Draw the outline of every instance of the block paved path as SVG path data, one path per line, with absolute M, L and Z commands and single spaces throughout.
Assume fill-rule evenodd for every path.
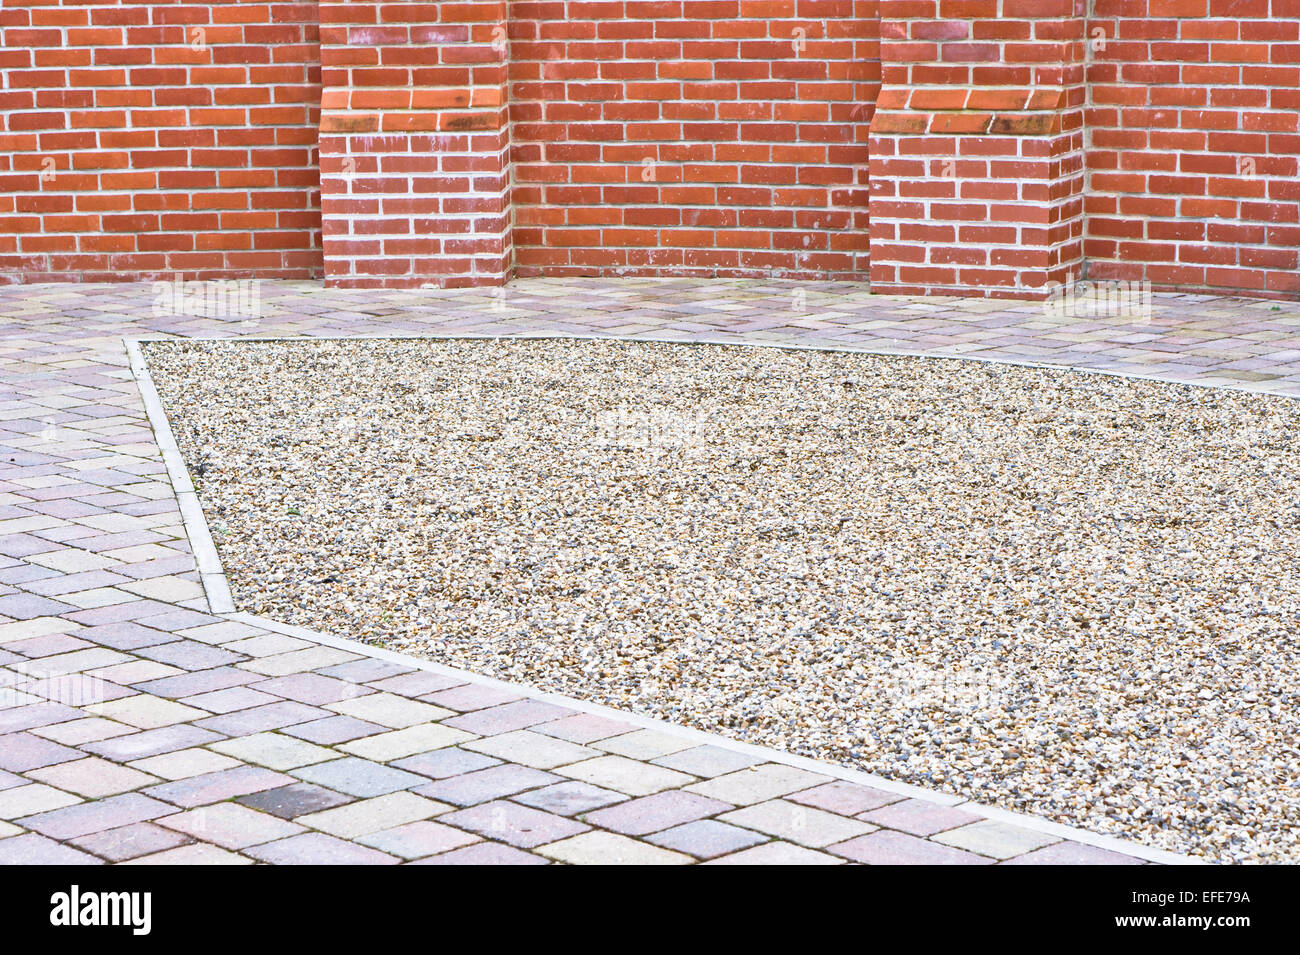
M 693 863 L 1138 863 L 1171 857 L 852 773 L 449 671 L 348 642 L 345 635 L 317 635 L 210 609 L 123 341 L 140 337 L 599 334 L 681 340 L 764 341 L 1031 361 L 1300 395 L 1300 304 L 1158 294 L 1150 319 L 1055 320 L 1033 303 L 870 297 L 858 286 L 829 283 L 628 279 L 519 281 L 502 291 L 326 291 L 319 283 L 262 282 L 260 317 L 209 318 L 155 313 L 151 284 L 0 286 L 0 863 Z

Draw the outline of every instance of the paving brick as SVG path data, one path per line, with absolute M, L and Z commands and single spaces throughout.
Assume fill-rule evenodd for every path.
M 834 781 L 804 791 L 791 794 L 788 798 L 792 801 L 846 816 L 854 816 L 901 801 L 906 797 L 846 781 Z
M 1009 865 L 1138 865 L 1143 864 L 1142 860 L 1134 857 L 1073 841 L 1062 841 L 1013 858 L 1002 864 Z
M 196 747 L 178 750 L 133 761 L 129 765 L 138 770 L 171 781 L 179 780 L 232 768 L 241 764 L 238 760 L 203 748 Z
M 391 762 L 392 766 L 436 779 L 442 779 L 467 773 L 499 764 L 500 760 L 456 747 L 447 747 L 418 754 Z
M 161 827 L 150 822 L 141 822 L 113 829 L 96 831 L 72 840 L 71 844 L 77 848 L 94 854 L 110 862 L 116 862 L 160 852 L 188 844 L 192 841 L 190 836 Z
M 703 864 L 712 865 L 834 865 L 844 864 L 844 860 L 828 854 L 789 843 L 776 841 L 763 844 L 737 852 L 716 857 Z
M 293 701 L 286 701 L 235 711 L 197 721 L 196 726 L 230 736 L 242 736 L 264 731 L 274 730 L 328 717 L 329 711 Z
M 857 862 L 875 865 L 917 865 L 988 864 L 993 861 L 987 858 L 901 832 L 890 830 L 880 830 L 828 847 L 827 851 Z
M 722 814 L 719 819 L 730 824 L 754 830 L 811 848 L 820 848 L 874 831 L 876 826 L 778 798 Z
M 639 760 L 651 760 L 692 748 L 696 743 L 683 737 L 650 729 L 639 729 L 630 733 L 603 739 L 595 746 L 601 750 Z
M 538 853 L 569 864 L 588 865 L 674 865 L 689 864 L 694 861 L 690 856 L 610 832 L 592 831 L 543 846 L 537 849 Z
M 572 716 L 534 726 L 534 731 L 580 744 L 587 744 L 634 730 L 636 725 L 609 718 L 587 713 L 579 713 Z
M 291 774 L 301 779 L 356 797 L 374 797 L 417 786 L 428 781 L 425 777 L 355 757 L 345 757 L 294 770 Z
M 434 723 L 426 723 L 384 733 L 380 733 L 337 745 L 339 750 L 364 758 L 383 762 L 399 759 L 428 751 L 474 740 L 472 734 Z
M 345 716 L 332 716 L 284 727 L 284 733 L 321 745 L 332 745 L 384 732 L 386 727 Z
M 828 777 L 780 764 L 768 763 L 752 767 L 694 784 L 688 787 L 690 791 L 738 805 L 748 805 L 787 795 L 828 781 Z
M 584 822 L 627 835 L 644 835 L 723 812 L 732 808 L 730 804 L 683 791 L 674 790 L 626 801 L 613 806 L 586 814 L 583 818 Z
M 605 788 L 635 796 L 642 796 L 691 783 L 694 777 L 668 769 L 628 759 L 623 757 L 611 755 L 591 759 L 558 768 L 559 774 Z
M 356 798 L 308 783 L 295 783 L 285 786 L 238 797 L 236 801 L 242 805 L 286 819 L 292 819 L 298 816 L 333 808 L 353 802 Z
M 24 827 L 54 839 L 65 840 L 96 832 L 150 820 L 171 811 L 171 807 L 162 802 L 139 793 L 132 792 L 53 810 L 22 818 L 21 823 Z
M 280 865 L 359 865 L 396 864 L 402 861 L 397 857 L 322 833 L 305 833 L 247 850 L 247 854 L 260 861 Z
M 556 705 L 535 700 L 522 700 L 475 711 L 444 721 L 446 725 L 480 735 L 496 735 L 530 727 L 553 720 L 573 715 L 573 711 Z
M 126 865 L 164 865 L 168 866 L 189 865 L 252 865 L 252 861 L 239 854 L 204 843 L 195 842 L 175 848 L 129 860 L 119 864 Z
M 35 783 L 10 788 L 0 791 L 0 819 L 12 820 L 76 804 L 82 801 L 79 797 L 43 784 Z
M 982 817 L 964 810 L 919 799 L 907 799 L 861 814 L 859 818 L 883 827 L 899 830 L 920 836 L 929 836 L 939 832 L 979 821 Z
M 572 781 L 564 781 L 512 795 L 514 801 L 548 812 L 568 816 L 573 816 L 626 800 L 630 797 L 623 794 L 584 783 Z
M 319 674 L 305 672 L 254 683 L 254 688 L 276 696 L 314 705 L 320 705 L 355 699 L 374 692 L 371 688 L 356 683 L 323 676 Z
M 361 843 L 407 860 L 411 860 L 459 848 L 480 841 L 478 837 L 457 829 L 431 821 L 424 820 L 358 837 Z
M 204 842 L 213 843 L 226 849 L 237 850 L 305 832 L 303 827 L 271 814 L 260 812 L 236 803 L 226 802 L 161 817 L 156 820 L 158 825 L 179 831 Z
M 710 859 L 766 842 L 769 837 L 715 820 L 705 819 L 684 824 L 652 834 L 646 837 L 649 842 L 670 849 L 690 854 L 701 859 Z
M 588 830 L 588 826 L 570 819 L 506 801 L 492 801 L 452 812 L 440 817 L 439 822 L 521 848 L 530 848 L 555 841 Z
M 27 772 L 30 778 L 57 788 L 88 798 L 99 798 L 133 790 L 158 781 L 156 777 L 140 771 L 95 757 L 81 759 Z
M 178 723 L 188 722 L 208 715 L 205 711 L 169 700 L 146 694 L 137 695 L 90 706 L 85 709 L 89 713 L 145 729 L 156 729 Z
M 0 865 L 88 865 L 103 864 L 101 859 L 33 832 L 0 840 Z
M 410 864 L 445 865 L 541 865 L 549 864 L 548 860 L 537 855 L 498 843 L 488 842 L 480 842 L 463 848 L 425 858 Z
M 261 767 L 238 766 L 155 786 L 144 791 L 148 795 L 187 808 L 208 804 L 294 782 L 291 777 Z
M 437 801 L 424 798 L 409 792 L 396 792 L 297 817 L 297 822 L 342 838 L 355 839 L 361 836 L 446 813 L 451 807 Z
M 540 769 L 547 769 L 597 756 L 600 752 L 579 745 L 526 730 L 519 730 L 464 743 L 464 748 L 501 759 Z
M 693 747 L 652 759 L 654 764 L 704 778 L 709 778 L 734 772 L 762 762 L 761 758 L 750 756 L 737 751 L 711 745 L 704 745 Z
M 186 724 L 180 724 L 81 745 L 82 749 L 111 760 L 126 762 L 196 746 L 221 739 L 221 734 Z
M 336 751 L 272 731 L 211 743 L 208 748 L 214 751 L 242 761 L 278 770 L 286 770 L 337 758 Z
M 424 795 L 460 806 L 467 806 L 489 801 L 555 782 L 560 778 L 554 774 L 514 764 L 503 764 L 443 779 L 418 787 L 417 791 Z
M 29 770 L 78 759 L 84 755 L 78 750 L 61 745 L 27 732 L 19 732 L 0 737 L 0 768 L 12 772 L 23 773 Z
M 941 833 L 933 837 L 933 841 L 997 859 L 1008 859 L 1057 842 L 1059 838 L 1017 826 L 991 820 L 984 820 Z

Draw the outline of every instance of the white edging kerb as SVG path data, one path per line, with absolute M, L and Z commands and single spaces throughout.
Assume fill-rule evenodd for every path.
M 1165 865 L 1207 865 L 1206 860 L 1149 847 L 1118 838 L 979 803 L 829 763 L 739 741 L 630 712 L 485 676 L 362 642 L 237 611 L 199 502 L 140 348 L 141 341 L 229 341 L 233 339 L 149 338 L 124 340 L 134 376 L 180 506 L 180 510 L 212 612 L 249 625 L 472 683 L 494 687 L 518 695 L 682 738 L 896 794 L 948 806 L 1028 830 Z M 959 359 L 1001 363 L 1024 367 L 1091 372 L 1178 384 L 1191 384 L 1103 370 L 968 356 L 880 351 L 822 345 L 754 342 L 766 347 L 840 351 L 898 357 Z M 608 340 L 688 344 L 746 345 L 735 341 L 682 341 L 605 336 L 525 334 L 498 337 L 512 340 L 549 339 Z M 492 340 L 499 336 L 463 335 L 455 336 L 386 336 L 394 340 L 455 339 Z M 336 338 L 250 338 L 243 341 L 366 340 L 364 336 L 340 336 Z
M 214 613 L 231 613 L 235 607 L 221 563 L 187 469 L 138 343 L 128 340 L 125 344 L 130 364 L 171 484 L 177 499 L 182 519 L 210 609 Z

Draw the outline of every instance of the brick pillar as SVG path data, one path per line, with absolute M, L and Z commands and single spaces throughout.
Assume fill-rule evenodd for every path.
M 321 3 L 322 113 L 320 134 L 323 240 L 326 283 L 333 286 L 384 287 L 499 285 L 508 280 L 512 265 L 509 148 L 506 103 L 506 1 L 401 3 L 349 0 Z
M 1041 298 L 1048 282 L 1063 282 L 1082 269 L 1083 199 L 1083 109 L 1085 102 L 1085 0 L 880 0 L 882 87 L 869 137 L 870 163 L 871 276 L 873 292 Z

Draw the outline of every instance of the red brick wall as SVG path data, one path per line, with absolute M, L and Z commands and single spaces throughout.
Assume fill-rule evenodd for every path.
M 320 277 L 347 286 L 500 284 L 515 274 L 634 274 L 867 278 L 877 291 L 1034 296 L 1069 277 L 1148 279 L 1158 287 L 1300 296 L 1300 0 L 353 0 L 317 4 L 0 0 L 0 278 L 9 281 L 156 277 Z
M 1300 141 L 1300 0 L 1095 0 L 1088 32 L 1093 40 L 1089 68 L 1087 237 L 1085 247 L 1090 278 L 1149 279 L 1156 287 L 1300 294 L 1300 176 L 1297 169 Z
M 868 231 L 865 184 L 867 127 L 879 82 L 877 2 L 848 0 L 520 0 L 511 5 L 510 106 L 515 187 L 515 252 L 519 274 L 682 274 L 865 278 Z
M 174 275 L 192 278 L 255 274 L 268 277 L 306 277 L 320 274 L 318 181 L 316 148 L 319 96 L 315 5 L 267 2 L 199 3 L 23 2 L 4 0 L 0 17 L 0 277 L 9 281 L 96 280 Z

